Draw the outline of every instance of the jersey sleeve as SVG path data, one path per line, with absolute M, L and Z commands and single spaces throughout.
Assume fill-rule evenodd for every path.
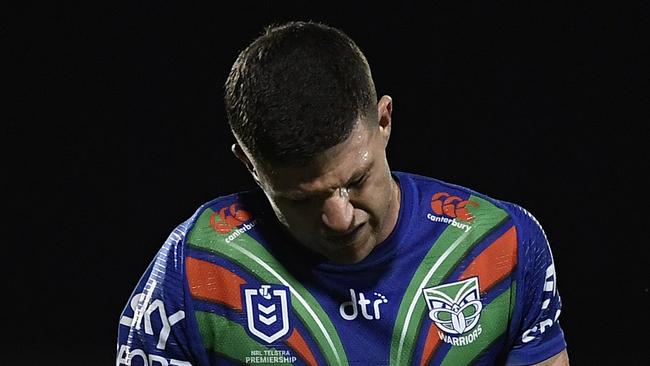
M 507 360 L 507 365 L 532 365 L 543 361 L 557 354 L 567 347 L 559 321 L 562 305 L 557 285 L 556 271 L 552 254 L 545 234 L 540 224 L 529 212 L 518 206 L 513 205 L 513 217 L 517 223 L 519 242 L 519 265 L 517 271 L 517 295 L 513 326 L 510 331 L 511 337 L 511 345 Z
M 186 283 L 184 273 L 184 262 L 183 243 L 188 223 L 186 222 L 175 229 L 166 241 L 138 283 L 122 313 L 119 322 L 116 365 L 145 366 L 153 365 L 184 366 L 197 365 L 192 348 L 193 337 L 188 317 L 191 313 L 185 306 Z

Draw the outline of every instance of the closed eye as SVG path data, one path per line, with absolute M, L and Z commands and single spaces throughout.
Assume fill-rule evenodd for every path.
M 288 200 L 291 204 L 298 205 L 303 205 L 309 202 L 309 198 L 307 197 L 299 197 L 295 198 L 287 198 L 287 202 Z
M 367 173 L 366 173 L 361 176 L 361 177 L 354 181 L 349 185 L 352 187 L 358 187 L 362 185 L 365 181 L 368 175 Z
M 305 198 L 301 198 L 297 199 L 290 199 L 288 200 L 292 203 L 297 203 L 295 204 L 307 202 L 307 199 Z

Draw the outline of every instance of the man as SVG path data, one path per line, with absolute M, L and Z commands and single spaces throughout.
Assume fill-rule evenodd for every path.
M 116 365 L 226 365 L 234 364 L 359 365 L 494 365 L 568 365 L 566 346 L 558 320 L 561 308 L 552 256 L 541 227 L 528 212 L 514 204 L 495 200 L 470 190 L 433 179 L 389 170 L 385 152 L 392 126 L 392 99 L 384 95 L 378 101 L 367 61 L 355 44 L 341 31 L 319 24 L 297 22 L 271 28 L 240 53 L 227 80 L 225 102 L 230 125 L 237 142 L 231 150 L 245 165 L 261 189 L 218 198 L 206 204 L 171 234 L 136 288 L 120 319 Z

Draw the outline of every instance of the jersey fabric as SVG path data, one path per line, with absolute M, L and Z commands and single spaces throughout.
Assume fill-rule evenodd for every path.
M 359 263 L 340 266 L 308 251 L 285 234 L 260 189 L 219 198 L 202 206 L 190 219 L 175 229 L 144 274 L 120 318 L 116 365 L 310 365 L 530 365 L 560 353 L 567 346 L 558 320 L 561 306 L 552 256 L 543 229 L 531 214 L 517 205 L 490 198 L 465 188 L 417 175 L 395 172 L 402 193 L 399 217 L 392 234 Z

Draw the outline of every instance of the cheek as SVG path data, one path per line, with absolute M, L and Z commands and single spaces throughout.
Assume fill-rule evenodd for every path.
M 387 184 L 385 179 L 381 179 L 381 177 L 378 177 L 373 180 L 368 180 L 367 184 L 358 192 L 359 201 L 357 207 L 367 212 L 374 220 L 378 220 L 385 215 L 389 207 L 390 193 L 390 180 Z
M 290 205 L 284 205 L 280 204 L 276 206 L 276 215 L 281 216 L 282 217 L 281 222 L 294 230 L 300 231 L 312 226 L 313 216 L 309 208 L 303 207 L 293 207 Z
M 288 226 L 291 220 L 290 215 L 286 215 L 288 214 L 288 210 L 282 204 L 270 199 L 269 200 L 269 201 L 272 207 L 277 218 L 283 225 Z

